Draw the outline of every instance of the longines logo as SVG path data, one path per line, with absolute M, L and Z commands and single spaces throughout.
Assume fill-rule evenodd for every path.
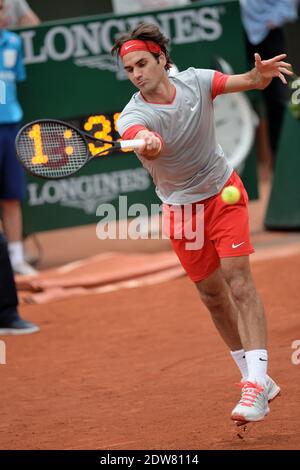
M 109 173 L 105 173 L 81 176 L 59 180 L 51 180 L 41 184 L 33 183 L 28 183 L 28 203 L 29 207 L 34 207 L 41 206 L 45 204 L 59 204 L 64 207 L 69 207 L 78 209 L 83 211 L 87 214 L 95 214 L 97 208 L 99 204 L 112 201 L 118 198 L 119 194 L 137 191 L 145 191 L 150 187 L 151 183 L 150 177 L 147 171 L 143 168 L 137 168 Z
M 155 15 L 149 15 L 125 18 L 115 18 L 104 21 L 96 21 L 84 24 L 79 24 L 55 26 L 47 30 L 41 44 L 37 30 L 28 30 L 21 33 L 23 39 L 25 55 L 25 64 L 45 63 L 49 60 L 62 61 L 73 59 L 75 65 L 102 69 L 117 73 L 119 69 L 117 62 L 110 54 L 114 39 L 117 34 L 135 26 L 142 21 L 149 21 L 155 23 L 164 30 L 165 34 L 171 38 L 172 44 L 184 44 L 202 41 L 216 41 L 222 34 L 222 26 L 220 22 L 220 17 L 225 11 L 225 7 L 211 7 L 192 9 L 162 13 Z

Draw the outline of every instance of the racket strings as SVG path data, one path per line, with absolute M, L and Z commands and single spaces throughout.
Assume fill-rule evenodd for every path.
M 33 173 L 46 178 L 57 178 L 67 176 L 76 172 L 85 164 L 88 159 L 88 154 L 87 145 L 85 141 L 77 131 L 61 124 L 48 122 L 34 124 L 26 129 L 20 136 L 17 146 L 18 155 L 26 168 Z

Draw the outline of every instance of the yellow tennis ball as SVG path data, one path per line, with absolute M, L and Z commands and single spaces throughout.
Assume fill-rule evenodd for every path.
M 239 189 L 237 187 L 233 186 L 228 186 L 224 188 L 221 193 L 221 197 L 224 203 L 229 204 L 234 204 L 238 202 L 240 198 L 241 194 Z

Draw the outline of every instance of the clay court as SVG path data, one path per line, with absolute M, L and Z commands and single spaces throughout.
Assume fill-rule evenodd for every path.
M 263 210 L 262 201 L 250 203 L 252 234 L 256 252 L 252 257 L 253 272 L 259 292 L 265 304 L 269 326 L 270 373 L 282 386 L 282 396 L 271 404 L 271 413 L 262 423 L 254 425 L 245 440 L 236 439 L 235 428 L 228 417 L 239 396 L 239 389 L 233 385 L 240 380 L 237 370 L 190 281 L 179 273 L 176 279 L 164 280 L 156 276 L 146 276 L 143 282 L 119 285 L 115 290 L 78 292 L 64 298 L 48 298 L 37 304 L 22 303 L 21 312 L 24 317 L 39 324 L 42 332 L 34 335 L 15 337 L 2 337 L 6 344 L 7 364 L 0 367 L 3 396 L 0 445 L 2 449 L 258 449 L 300 449 L 299 412 L 300 398 L 298 389 L 300 366 L 292 363 L 292 342 L 300 340 L 299 317 L 300 292 L 299 288 L 300 236 L 295 233 L 265 233 L 261 227 Z M 169 249 L 168 241 L 100 242 L 95 238 L 95 227 L 83 227 L 39 235 L 44 249 L 43 269 L 58 267 L 78 259 L 112 251 L 122 256 L 113 269 L 121 276 L 139 252 L 145 258 L 143 268 L 147 269 L 147 258 L 165 256 Z M 104 257 L 98 268 L 109 278 L 108 265 Z M 88 275 L 88 262 L 81 270 Z

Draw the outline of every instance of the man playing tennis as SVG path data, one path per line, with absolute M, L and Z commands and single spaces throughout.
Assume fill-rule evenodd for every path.
M 188 250 L 185 237 L 174 237 L 179 228 L 171 225 L 170 237 L 174 249 L 189 277 L 196 285 L 202 300 L 210 312 L 214 323 L 242 374 L 240 400 L 232 412 L 232 420 L 241 423 L 263 420 L 269 411 L 268 402 L 280 393 L 280 389 L 267 374 L 268 356 L 266 348 L 266 324 L 263 306 L 256 292 L 249 265 L 249 254 L 254 251 L 250 243 L 248 219 L 247 194 L 240 179 L 230 166 L 215 138 L 213 100 L 218 94 L 266 88 L 275 76 L 286 83 L 284 74 L 291 75 L 290 64 L 284 62 L 285 54 L 264 61 L 256 53 L 254 69 L 245 74 L 228 76 L 212 70 L 190 68 L 172 77 L 167 74 L 172 62 L 166 48 L 168 41 L 154 24 L 142 23 L 136 28 L 118 38 L 112 51 L 120 57 L 130 80 L 139 90 L 131 99 L 121 114 L 117 125 L 123 139 L 145 139 L 145 144 L 137 154 L 143 165 L 152 175 L 158 195 L 163 202 L 164 216 L 172 220 L 172 206 L 183 207 L 200 203 L 204 205 L 204 242 L 202 248 Z M 225 205 L 219 194 L 225 185 L 236 185 L 242 194 L 238 204 Z

